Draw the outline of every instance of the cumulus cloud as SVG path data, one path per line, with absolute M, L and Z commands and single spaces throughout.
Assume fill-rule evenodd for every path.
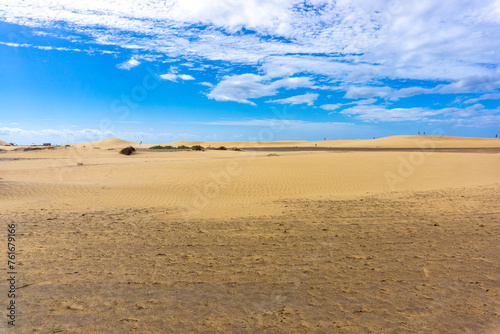
M 301 87 L 311 87 L 313 84 L 311 79 L 307 77 L 297 77 L 285 78 L 277 80 L 273 80 L 268 77 L 249 73 L 231 76 L 225 76 L 212 90 L 207 96 L 212 99 L 219 101 L 231 101 L 250 104 L 255 106 L 256 104 L 248 99 L 252 99 L 276 95 L 280 88 L 289 89 L 295 89 Z
M 181 78 L 179 79 L 186 81 L 192 80 L 196 80 L 195 79 L 193 76 L 185 74 L 181 74 L 177 76 L 179 77 L 177 78 Z
M 253 98 L 259 98 L 264 96 L 268 96 L 276 94 L 276 88 L 275 88 L 260 82 L 264 79 L 262 77 L 254 74 L 241 74 L 243 75 L 229 76 L 224 77 L 222 81 L 213 88 L 211 92 L 206 96 L 217 101 L 231 101 L 250 104 L 255 106 L 256 104 L 248 99 Z
M 159 76 L 161 79 L 169 81 L 175 82 L 179 79 L 180 79 L 184 81 L 195 80 L 195 78 L 194 77 L 190 75 L 184 74 L 166 73 L 168 74 L 163 74 Z
M 125 70 L 129 70 L 140 65 L 141 63 L 134 58 L 132 58 L 127 61 L 117 65 L 118 68 L 121 69 Z
M 161 79 L 169 81 L 176 81 L 177 79 L 177 75 L 172 73 L 166 73 L 168 74 L 163 74 L 159 76 Z
M 319 95 L 320 94 L 311 93 L 308 93 L 304 94 L 281 99 L 267 101 L 267 103 L 289 104 L 293 105 L 302 104 L 307 104 L 308 106 L 312 106 Z
M 321 105 L 320 108 L 325 110 L 329 110 L 330 111 L 339 109 L 343 104 L 339 103 L 335 104 L 329 104 Z

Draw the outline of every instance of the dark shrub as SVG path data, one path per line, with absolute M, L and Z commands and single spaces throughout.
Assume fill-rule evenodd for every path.
M 131 147 L 133 146 L 128 146 L 130 147 L 127 147 L 121 150 L 120 153 L 126 155 L 131 155 L 134 151 L 135 153 L 135 148 Z
M 183 145 L 179 146 L 178 145 L 177 149 L 190 149 L 190 147 Z
M 197 151 L 202 151 L 205 149 L 200 145 L 194 145 L 196 146 L 192 146 L 191 149 Z
M 154 146 L 153 146 L 148 149 L 175 149 L 175 147 L 169 145 L 165 146 L 158 145 Z
M 227 150 L 227 148 L 223 146 L 218 147 L 220 148 L 216 148 L 216 150 Z

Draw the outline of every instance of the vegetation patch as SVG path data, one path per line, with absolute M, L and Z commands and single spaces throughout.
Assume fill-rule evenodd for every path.
M 131 146 L 125 148 L 120 151 L 120 154 L 129 155 L 133 154 L 135 152 L 135 148 Z
M 148 148 L 151 149 L 191 149 L 190 147 L 183 145 L 176 147 L 169 145 L 165 146 L 158 145 Z
M 200 145 L 195 145 L 191 147 L 192 150 L 199 151 L 204 151 L 204 148 Z

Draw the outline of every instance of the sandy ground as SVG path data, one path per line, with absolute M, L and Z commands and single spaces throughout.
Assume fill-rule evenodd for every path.
M 3 223 L 17 224 L 18 276 L 18 306 L 17 333 L 164 333 L 168 332 L 373 333 L 499 333 L 500 324 L 500 243 L 500 154 L 418 151 L 419 147 L 500 147 L 500 140 L 404 136 L 379 139 L 378 146 L 416 148 L 405 152 L 277 152 L 227 151 L 140 153 L 126 157 L 117 152 L 124 143 L 116 140 L 43 151 L 9 151 L 0 153 L 0 216 Z M 330 145 L 368 147 L 366 142 L 330 143 Z M 282 142 L 275 147 L 297 146 L 301 143 Z M 0 235 L 6 244 L 6 229 Z M 6 277 L 6 265 L 0 271 Z

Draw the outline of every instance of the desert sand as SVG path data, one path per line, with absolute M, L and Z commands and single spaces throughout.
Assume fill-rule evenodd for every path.
M 139 144 L 115 139 L 33 151 L 9 150 L 0 152 L 0 205 L 2 222 L 17 224 L 18 273 L 18 331 L 44 333 L 134 333 L 202 332 L 337 333 L 498 333 L 500 304 L 500 154 L 483 148 L 500 148 L 500 140 L 472 138 L 424 136 L 398 136 L 371 140 L 251 143 L 247 142 L 181 142 L 162 144 L 239 147 L 242 151 L 208 151 L 154 152 L 145 149 L 154 144 Z M 250 147 L 343 147 L 382 149 L 367 151 L 252 151 Z M 144 149 L 131 156 L 119 155 L 119 149 L 129 145 Z M 405 149 L 400 151 L 383 151 L 383 147 Z M 460 152 L 461 147 L 479 149 Z M 458 149 L 450 153 L 439 148 Z M 3 265 L 2 278 L 7 275 Z

